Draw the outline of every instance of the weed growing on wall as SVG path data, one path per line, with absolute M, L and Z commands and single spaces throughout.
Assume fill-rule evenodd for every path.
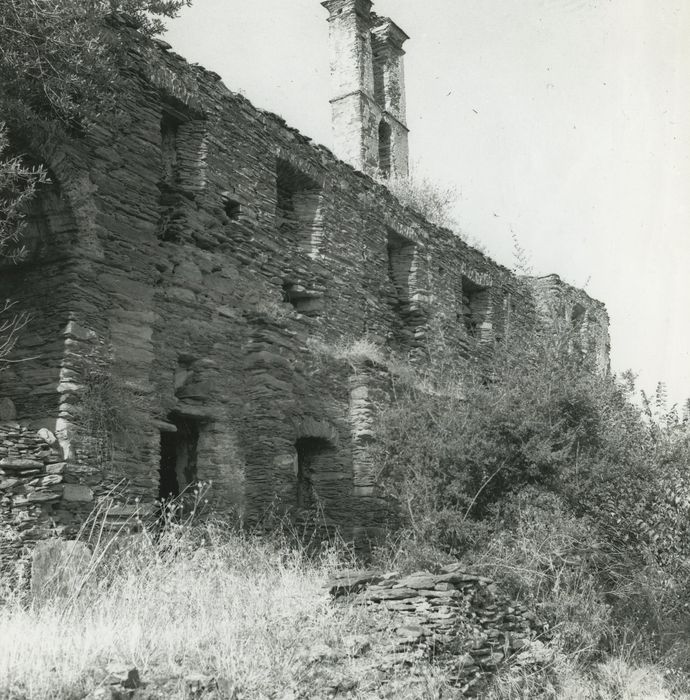
M 81 378 L 82 385 L 79 391 L 72 438 L 79 449 L 89 455 L 93 454 L 102 467 L 113 466 L 115 452 L 117 447 L 126 448 L 136 444 L 142 430 L 141 413 L 145 408 L 144 401 L 124 380 L 113 372 L 110 367 L 93 362 L 87 366 Z
M 379 180 L 400 202 L 403 206 L 407 206 L 420 214 L 430 222 L 439 226 L 454 229 L 458 227 L 452 210 L 459 200 L 459 193 L 455 187 L 444 187 L 424 178 L 409 177 L 399 177 L 383 178 Z
M 316 356 L 326 356 L 335 360 L 348 362 L 354 364 L 367 362 L 375 365 L 386 366 L 390 363 L 390 358 L 385 348 L 379 343 L 367 337 L 360 338 L 342 338 L 337 342 L 329 344 L 313 338 L 308 339 L 308 347 Z

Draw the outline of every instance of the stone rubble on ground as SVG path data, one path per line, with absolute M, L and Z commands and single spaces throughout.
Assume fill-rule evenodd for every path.
M 359 641 L 360 653 L 375 647 L 380 667 L 393 676 L 396 668 L 413 664 L 418 659 L 432 660 L 446 669 L 462 695 L 475 695 L 480 689 L 484 681 L 507 661 L 527 667 L 538 667 L 553 661 L 553 654 L 545 644 L 538 639 L 545 631 L 544 623 L 523 606 L 512 602 L 500 594 L 491 579 L 463 571 L 459 563 L 444 568 L 437 575 L 422 570 L 403 577 L 397 573 L 365 572 L 343 572 L 328 582 L 329 593 L 335 598 L 376 610 L 393 612 L 391 634 L 370 640 L 367 646 L 363 640 Z

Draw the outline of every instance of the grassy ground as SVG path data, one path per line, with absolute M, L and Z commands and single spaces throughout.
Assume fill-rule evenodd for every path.
M 174 528 L 158 541 L 139 535 L 108 555 L 87 575 L 88 579 L 79 596 L 49 596 L 40 604 L 31 604 L 19 596 L 10 594 L 0 612 L 0 698 L 81 698 L 102 683 L 111 664 L 137 667 L 142 679 L 165 698 L 188 698 L 185 678 L 198 673 L 216 679 L 216 697 L 269 698 L 323 697 L 348 691 L 352 697 L 380 697 L 383 677 L 375 651 L 359 656 L 356 635 L 386 635 L 386 617 L 373 617 L 361 607 L 332 604 L 323 586 L 330 573 L 343 563 L 332 548 L 308 558 L 302 548 L 232 533 L 222 526 L 207 525 L 193 532 Z M 408 685 L 443 685 L 443 679 L 427 680 L 431 670 L 420 667 Z
M 0 698 L 82 698 L 107 682 L 108 667 L 117 664 L 137 668 L 151 698 L 215 697 L 220 698 L 456 698 L 441 671 L 425 661 L 391 676 L 379 651 L 388 632 L 386 614 L 373 615 L 361 607 L 331 603 L 322 585 L 334 570 L 350 562 L 332 546 L 309 558 L 302 548 L 284 542 L 234 534 L 223 526 L 210 524 L 193 530 L 174 528 L 157 540 L 141 534 L 106 552 L 101 541 L 95 566 L 85 572 L 79 594 L 49 596 L 39 604 L 10 590 L 9 581 L 4 581 L 4 602 L 0 608 Z M 636 665 L 618 657 L 584 671 L 573 658 L 559 653 L 544 674 L 526 676 L 506 668 L 484 697 L 501 698 L 682 698 L 659 668 Z M 216 679 L 208 694 L 191 695 L 195 674 Z M 370 650 L 361 644 L 363 636 L 373 642 Z

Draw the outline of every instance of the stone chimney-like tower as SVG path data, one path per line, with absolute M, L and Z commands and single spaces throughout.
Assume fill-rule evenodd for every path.
M 408 173 L 408 130 L 406 124 L 406 111 L 402 45 L 409 37 L 389 19 L 377 16 L 371 10 L 372 0 L 325 0 L 322 4 L 329 12 L 331 59 L 331 75 L 333 95 L 331 100 L 334 137 L 334 149 L 337 156 L 368 174 L 405 177 Z

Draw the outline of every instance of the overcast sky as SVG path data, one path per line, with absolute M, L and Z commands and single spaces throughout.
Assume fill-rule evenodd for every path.
M 613 370 L 634 369 L 645 389 L 665 380 L 675 401 L 690 397 L 690 121 L 690 1 L 680 0 L 376 0 L 374 10 L 395 20 L 412 38 L 405 46 L 411 157 L 415 173 L 458 188 L 457 218 L 463 231 L 501 264 L 514 265 L 512 233 L 529 253 L 535 274 L 555 273 L 606 303 L 611 319 Z M 218 72 L 231 90 L 244 93 L 255 105 L 277 113 L 318 142 L 331 146 L 327 13 L 317 0 L 198 0 L 171 24 L 167 39 L 184 57 Z

